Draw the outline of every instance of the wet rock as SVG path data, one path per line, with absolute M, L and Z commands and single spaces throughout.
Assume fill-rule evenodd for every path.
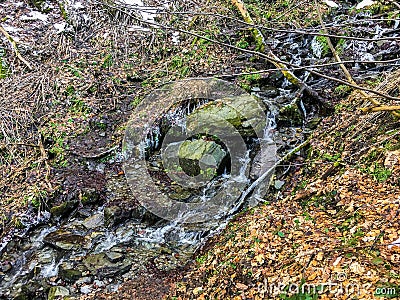
M 94 284 L 95 287 L 102 287 L 106 284 L 102 281 L 98 280 L 94 280 L 93 284 Z
M 104 210 L 104 224 L 108 227 L 112 226 L 116 224 L 118 219 L 122 212 L 122 209 L 118 206 L 109 206 L 111 207 L 106 207 Z
M 38 253 L 37 254 L 37 258 L 38 262 L 45 264 L 48 264 L 53 262 L 54 261 L 57 254 L 54 250 L 48 247 L 46 247 L 43 249 Z
M 82 204 L 85 205 L 98 203 L 100 199 L 100 196 L 98 192 L 95 188 L 86 188 L 81 191 L 80 199 Z
M 100 278 L 111 277 L 123 274 L 130 270 L 132 263 L 128 258 L 124 260 L 116 263 L 110 261 L 105 253 L 101 253 L 97 254 L 89 255 L 84 258 L 83 263 L 92 275 L 96 275 Z
M 63 298 L 66 296 L 69 296 L 70 293 L 68 289 L 62 286 L 53 286 L 55 287 L 51 287 L 48 294 L 48 300 L 52 300 L 56 299 Z
M 66 281 L 66 282 L 73 283 L 82 277 L 82 273 L 78 268 L 74 268 L 73 265 L 67 262 L 63 262 L 59 267 L 58 276 L 60 278 Z
M 103 226 L 104 220 L 104 215 L 102 214 L 95 214 L 85 219 L 82 223 L 82 225 L 86 227 L 88 229 L 92 229 Z
M 87 294 L 91 292 L 93 290 L 87 285 L 85 285 L 80 288 L 80 292 L 83 294 Z
M 221 146 L 211 141 L 206 141 L 201 139 L 199 140 L 189 141 L 185 141 L 180 145 L 178 155 L 180 164 L 183 169 L 188 175 L 193 176 L 198 175 L 202 169 L 206 176 L 211 178 L 215 176 L 217 168 L 223 160 L 226 155 L 226 153 Z M 209 169 L 212 172 L 208 173 Z
M 60 217 L 65 216 L 71 212 L 77 207 L 78 203 L 78 201 L 74 200 L 70 201 L 66 201 L 61 204 L 57 206 L 55 206 L 50 209 L 50 213 L 55 217 Z
M 82 248 L 88 241 L 82 236 L 77 234 L 73 234 L 72 232 L 60 229 L 60 230 L 55 231 L 50 233 L 46 236 L 44 237 L 43 241 L 53 247 L 58 249 L 65 250 L 76 250 Z
M 78 286 L 82 285 L 83 284 L 87 284 L 91 283 L 93 279 L 91 278 L 93 277 L 85 276 L 87 277 L 83 277 L 77 280 L 75 284 Z
M 113 263 L 119 262 L 120 261 L 124 259 L 125 255 L 121 253 L 117 252 L 107 252 L 106 255 L 109 260 Z

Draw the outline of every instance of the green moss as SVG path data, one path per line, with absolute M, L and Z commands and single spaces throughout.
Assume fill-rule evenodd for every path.
M 9 76 L 10 71 L 6 63 L 4 58 L 5 58 L 6 53 L 4 48 L 0 48 L 0 79 L 3 79 Z
M 324 36 L 318 36 L 317 35 L 316 40 L 321 46 L 321 56 L 323 57 L 327 56 L 330 52 L 330 50 L 327 38 Z
M 349 95 L 352 90 L 352 88 L 347 85 L 341 85 L 337 86 L 334 90 L 334 93 L 339 96 L 341 97 L 345 97 L 345 96 Z

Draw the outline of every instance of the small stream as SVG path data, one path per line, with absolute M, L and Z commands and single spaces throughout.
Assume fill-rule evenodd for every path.
M 51 299 L 49 291 L 54 294 L 75 297 L 97 291 L 115 291 L 124 282 L 145 273 L 149 263 L 161 271 L 169 271 L 185 265 L 210 236 L 222 230 L 233 216 L 245 208 L 254 206 L 262 202 L 270 183 L 269 177 L 243 200 L 241 195 L 260 175 L 274 165 L 278 157 L 302 142 L 307 131 L 305 120 L 314 120 L 319 116 L 317 107 L 301 101 L 294 103 L 297 91 L 285 80 L 279 78 L 274 82 L 263 82 L 252 88 L 251 94 L 255 97 L 250 102 L 249 94 L 231 83 L 215 79 L 194 79 L 173 83 L 151 92 L 134 113 L 128 125 L 122 151 L 116 152 L 107 163 L 124 163 L 125 177 L 109 177 L 106 184 L 110 194 L 103 205 L 87 196 L 89 205 L 81 205 L 65 218 L 51 218 L 49 212 L 41 212 L 35 220 L 27 216 L 25 231 L 17 230 L 4 237 L 0 245 L 0 299 Z M 168 155 L 182 146 L 182 140 L 213 147 L 225 156 L 218 162 L 214 151 L 204 153 L 213 160 L 204 171 L 217 162 L 214 173 L 200 172 L 190 176 L 175 168 L 176 156 Z M 290 35 L 283 40 L 271 41 L 288 51 L 292 63 L 301 64 L 305 61 L 322 62 L 319 46 L 311 39 Z M 244 115 L 239 124 L 224 124 L 208 129 L 200 112 L 209 109 L 218 114 L 222 109 L 229 106 L 239 110 Z M 141 205 L 133 207 L 128 215 L 124 218 L 124 208 L 106 206 L 115 193 L 123 193 L 138 200 Z M 104 162 L 93 160 L 87 163 L 90 170 L 102 170 Z M 353 42 L 347 45 L 362 53 L 363 44 Z M 219 124 L 220 120 L 209 113 L 209 124 Z M 323 86 L 327 83 L 323 80 L 311 82 L 315 87 Z M 240 97 L 252 105 L 235 102 Z M 190 121 L 190 116 L 200 111 L 198 118 Z M 281 185 L 273 182 L 272 189 L 279 189 Z M 122 191 L 127 181 L 131 190 Z
M 194 99 L 203 99 L 188 102 L 174 107 L 172 112 L 158 114 L 154 122 L 145 117 L 145 125 L 133 118 L 133 123 L 142 133 L 143 127 L 147 130 L 140 141 L 141 154 L 143 166 L 129 160 L 129 149 L 135 143 L 130 141 L 131 135 L 127 134 L 124 145 L 125 150 L 115 156 L 112 160 L 125 162 L 125 170 L 128 182 L 136 181 L 138 185 L 131 186 L 134 197 L 138 197 L 142 206 L 136 207 L 130 217 L 120 222 L 113 222 L 116 212 L 105 205 L 82 206 L 69 216 L 58 221 L 51 219 L 36 225 L 32 224 L 29 229 L 12 239 L 3 241 L 0 292 L 4 299 L 47 299 L 50 287 L 55 293 L 77 296 L 99 290 L 115 291 L 124 281 L 135 278 L 146 271 L 146 266 L 150 263 L 160 271 L 168 271 L 184 265 L 191 259 L 193 254 L 209 237 L 222 229 L 233 216 L 244 208 L 256 205 L 265 193 L 269 182 L 242 203 L 237 203 L 241 194 L 258 175 L 274 164 L 276 157 L 263 162 L 260 155 L 262 142 L 276 150 L 274 141 L 278 135 L 278 151 L 283 151 L 287 145 L 281 141 L 285 135 L 287 141 L 301 139 L 297 129 L 288 126 L 283 134 L 277 133 L 275 116 L 279 108 L 272 105 L 277 98 L 284 97 L 286 103 L 289 93 L 275 89 L 255 89 L 257 105 L 263 105 L 262 122 L 259 132 L 261 139 L 253 132 L 243 139 L 244 147 L 240 153 L 232 153 L 231 161 L 205 182 L 189 187 L 171 172 L 170 179 L 165 169 L 165 148 L 162 142 L 168 140 L 168 131 L 186 135 L 186 117 L 208 103 L 232 94 L 236 97 L 248 94 L 232 84 L 219 80 L 201 80 L 187 81 L 183 86 L 186 94 L 203 93 L 206 89 L 198 88 L 198 84 L 212 85 L 217 83 L 218 90 L 206 92 L 210 100 L 205 100 L 204 95 L 195 95 Z M 175 216 L 159 214 L 159 210 L 147 206 L 146 198 L 149 194 L 153 202 L 163 205 L 162 198 L 166 195 L 178 204 L 194 205 L 195 209 L 179 211 Z M 168 102 L 163 91 L 158 99 L 153 92 L 149 97 L 149 104 Z M 107 184 L 118 190 L 125 178 L 111 178 Z M 153 189 L 145 186 L 144 171 L 148 175 L 159 196 L 149 193 Z M 179 90 L 176 84 L 166 89 L 173 92 L 168 96 L 175 101 Z M 144 104 L 141 109 L 147 111 L 155 109 Z M 205 211 L 212 214 L 205 217 L 197 218 Z M 267 158 L 266 151 L 273 151 L 266 147 L 262 157 Z M 92 161 L 90 167 L 95 170 L 98 166 Z M 261 96 L 266 90 L 272 97 Z M 188 89 L 192 84 L 196 87 L 195 91 Z M 167 210 L 161 206 L 161 211 Z

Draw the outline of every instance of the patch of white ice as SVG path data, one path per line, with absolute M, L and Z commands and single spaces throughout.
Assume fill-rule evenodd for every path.
M 376 3 L 376 1 L 368 0 L 365 0 L 361 1 L 361 2 L 357 4 L 356 9 L 361 9 L 365 7 L 370 6 Z
M 338 8 L 339 6 L 336 2 L 329 0 L 323 0 L 324 3 L 328 6 L 334 8 Z
M 43 14 L 38 11 L 31 11 L 28 15 L 24 15 L 19 19 L 24 20 L 40 20 L 44 22 L 45 23 L 47 23 L 47 15 Z
M 61 22 L 63 23 L 56 23 L 53 25 L 56 30 L 57 28 L 57 33 L 61 33 L 61 32 L 65 31 L 65 30 L 67 23 L 65 22 Z

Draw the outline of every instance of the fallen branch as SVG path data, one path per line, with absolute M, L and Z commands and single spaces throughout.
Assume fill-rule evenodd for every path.
M 270 176 L 275 169 L 277 167 L 285 161 L 289 159 L 296 153 L 309 144 L 309 143 L 311 139 L 311 135 L 308 139 L 292 150 L 279 160 L 270 168 L 265 172 L 246 189 L 242 194 L 235 206 L 229 213 L 230 214 L 234 213 L 242 204 L 247 196 L 262 182 L 269 176 Z
M 266 53 L 266 45 L 264 39 L 264 37 L 259 29 L 254 26 L 251 30 L 256 43 L 257 50 L 261 52 L 266 54 L 266 59 L 280 70 L 284 76 L 288 81 L 302 89 L 309 95 L 314 98 L 319 99 L 318 93 L 315 91 L 290 71 L 288 69 L 286 65 L 282 63 L 278 57 L 270 50 Z M 232 3 L 237 7 L 241 14 L 245 22 L 250 25 L 254 25 L 254 22 L 251 17 L 247 10 L 243 1 L 241 0 L 232 0 Z
M 342 61 L 334 47 L 329 37 L 325 36 L 326 40 L 331 51 L 339 65 L 346 77 L 349 83 L 350 83 L 355 86 L 357 86 L 357 92 L 363 97 L 368 100 L 371 104 L 375 106 L 374 108 L 379 107 L 382 105 L 379 101 L 373 98 L 364 91 L 358 88 L 358 84 L 354 81 L 350 73 L 342 62 Z M 321 11 L 318 3 L 317 0 L 314 0 L 316 7 L 318 16 L 322 29 L 322 31 L 326 34 L 327 34 L 327 30 L 325 25 L 323 21 Z M 396 117 L 398 118 L 400 117 L 400 113 L 394 110 L 391 110 L 391 114 Z
M 15 41 L 4 28 L 0 25 L 0 32 L 2 32 L 4 36 L 8 39 L 14 49 L 16 56 L 27 66 L 29 70 L 33 70 L 33 69 L 29 63 L 23 58 L 19 51 Z
M 367 113 L 368 112 L 388 111 L 395 111 L 399 110 L 400 112 L 400 106 L 387 106 L 381 105 L 383 106 L 370 107 L 364 108 L 360 108 L 360 110 Z

